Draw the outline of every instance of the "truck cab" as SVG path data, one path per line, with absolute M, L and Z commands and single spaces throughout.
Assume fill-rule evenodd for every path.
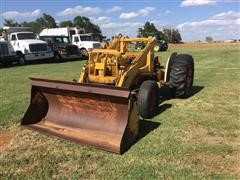
M 30 31 L 26 31 L 26 27 L 4 27 L 5 33 L 6 33 L 5 38 L 6 40 L 10 42 L 14 50 L 20 58 L 19 57 L 20 64 L 25 64 L 26 61 L 40 60 L 45 59 L 53 58 L 54 55 L 52 50 L 48 48 L 47 43 L 41 40 L 36 39 L 34 33 Z
M 87 54 L 95 48 L 100 48 L 101 45 L 97 36 L 96 37 L 93 33 L 90 33 L 86 34 L 82 34 L 72 35 L 72 44 L 77 45 L 80 50 L 84 56 L 88 56 L 89 55 Z
M 81 58 L 81 54 L 78 48 L 78 46 L 71 44 L 71 42 L 68 36 L 39 36 L 39 39 L 44 41 L 48 43 L 48 47 L 54 52 L 54 58 L 57 62 L 58 61 L 69 59 L 77 59 Z

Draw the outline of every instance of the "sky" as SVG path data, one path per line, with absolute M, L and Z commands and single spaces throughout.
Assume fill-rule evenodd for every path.
M 85 16 L 91 19 L 92 22 L 99 25 L 104 35 L 110 37 L 119 33 L 133 37 L 137 35 L 138 28 L 143 26 L 146 21 L 152 22 L 159 29 L 165 26 L 178 29 L 180 31 L 183 41 L 190 41 L 205 40 L 205 36 L 211 36 L 215 40 L 238 39 L 240 38 L 240 0 L 137 0 L 75 0 L 0 0 L 1 10 L 0 26 L 2 27 L 5 19 L 12 19 L 18 22 L 34 20 L 42 15 L 42 13 L 47 13 L 54 17 L 57 22 L 60 22 L 66 20 L 72 20 L 76 15 Z

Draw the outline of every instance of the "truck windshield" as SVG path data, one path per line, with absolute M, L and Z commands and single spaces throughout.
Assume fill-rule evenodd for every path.
M 67 37 L 55 37 L 54 40 L 54 42 L 59 43 L 70 43 L 70 39 Z
M 90 36 L 92 35 L 80 35 L 81 41 L 99 41 L 99 40 L 97 36 L 92 36 L 94 35 Z
M 29 39 L 35 39 L 35 35 L 32 33 L 19 33 L 17 34 L 18 40 Z

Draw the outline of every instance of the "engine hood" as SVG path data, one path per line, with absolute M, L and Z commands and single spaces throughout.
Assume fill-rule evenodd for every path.
M 41 40 L 35 39 L 30 39 L 26 40 L 27 39 L 23 40 L 18 40 L 19 43 L 22 44 L 28 45 L 33 44 L 48 44 L 46 42 Z

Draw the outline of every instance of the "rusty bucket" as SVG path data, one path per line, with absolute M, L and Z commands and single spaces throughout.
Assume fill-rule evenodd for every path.
M 139 120 L 135 102 L 131 95 L 131 93 L 128 89 L 112 87 L 100 85 L 89 85 L 70 82 L 31 78 L 31 102 L 24 116 L 21 121 L 21 125 L 31 128 L 49 135 L 54 135 L 61 138 L 81 143 L 105 150 L 121 154 L 128 149 L 135 140 L 138 132 Z

